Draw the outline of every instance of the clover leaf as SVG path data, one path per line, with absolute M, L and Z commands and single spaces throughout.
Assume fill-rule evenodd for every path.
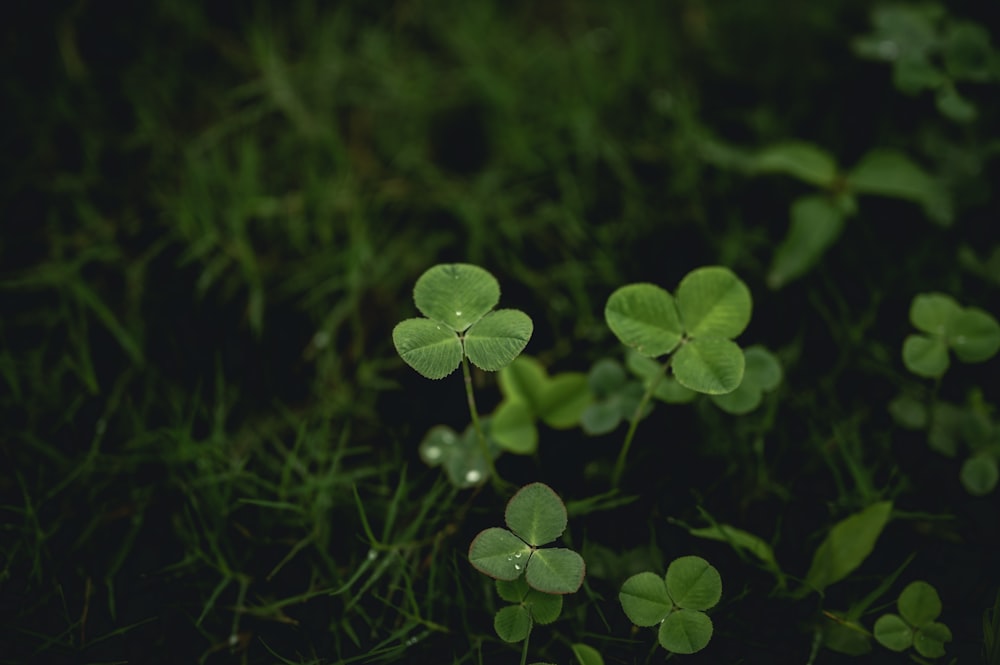
M 912 646 L 922 656 L 932 658 L 944 656 L 944 644 L 952 639 L 951 631 L 947 626 L 936 621 L 942 610 L 941 600 L 935 588 L 924 581 L 916 581 L 909 584 L 902 592 L 897 600 L 898 614 L 889 613 L 882 616 L 876 621 L 873 632 L 877 641 L 887 648 L 894 651 L 904 651 Z
M 490 474 L 490 468 L 477 441 L 477 436 L 471 425 L 461 436 L 451 428 L 444 425 L 438 425 L 431 428 L 424 437 L 419 447 L 420 458 L 429 466 L 443 466 L 451 483 L 461 489 L 478 485 Z M 501 453 L 495 442 L 489 437 L 488 451 L 495 458 Z M 483 424 L 487 431 L 491 429 L 491 421 L 485 418 Z
M 651 627 L 659 624 L 658 639 L 662 647 L 674 653 L 689 654 L 699 651 L 707 645 L 713 633 L 712 621 L 704 611 L 716 605 L 721 597 L 722 589 L 721 578 L 717 570 L 705 560 L 696 556 L 684 556 L 673 560 L 662 578 L 651 572 L 642 572 L 632 576 L 623 583 L 618 597 L 625 613 L 634 624 L 641 627 Z
M 404 361 L 426 378 L 439 379 L 449 375 L 460 365 L 464 357 L 483 370 L 496 371 L 510 363 L 524 349 L 533 331 L 532 319 L 518 309 L 504 309 L 491 311 L 499 301 L 500 291 L 498 281 L 487 271 L 475 265 L 457 263 L 433 266 L 417 279 L 413 294 L 415 306 L 426 318 L 406 319 L 395 326 L 392 335 L 395 348 Z
M 470 543 L 469 562 L 479 571 L 498 580 L 514 581 L 523 574 L 528 587 L 547 594 L 564 594 L 576 592 L 581 585 L 585 574 L 585 563 L 580 554 L 565 548 L 539 548 L 561 536 L 567 525 L 566 506 L 551 488 L 541 483 L 534 483 L 522 487 L 509 501 L 505 511 L 506 529 L 494 527 L 483 531 Z
M 956 357 L 964 363 L 978 363 L 989 359 L 1000 350 L 1000 325 L 992 315 L 978 308 L 961 306 L 950 296 L 939 293 L 917 294 L 912 301 L 910 311 L 910 321 L 922 333 L 909 335 L 904 341 L 902 352 L 903 364 L 913 373 L 926 378 L 941 378 L 950 365 L 949 350 L 953 351 Z
M 580 424 L 585 433 L 592 435 L 601 435 L 613 431 L 622 421 L 632 417 L 642 400 L 643 388 L 638 381 L 629 381 L 623 368 L 617 361 L 610 359 L 603 359 L 594 364 L 587 378 L 589 389 L 593 396 L 593 400 L 583 411 L 580 417 Z M 648 408 L 643 411 L 642 418 L 649 413 Z

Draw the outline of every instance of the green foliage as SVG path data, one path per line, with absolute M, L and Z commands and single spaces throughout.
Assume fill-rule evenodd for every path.
M 620 363 L 611 359 L 603 359 L 594 364 L 587 378 L 589 389 L 594 398 L 592 403 L 583 410 L 580 423 L 584 432 L 591 435 L 599 435 L 611 432 L 623 421 L 633 417 L 642 401 L 643 387 L 638 381 L 630 381 Z M 642 415 L 648 415 L 650 408 L 643 408 Z
M 752 306 L 749 288 L 725 267 L 705 267 L 691 272 L 683 278 L 677 289 L 676 298 L 660 287 L 650 284 L 634 284 L 621 287 L 611 294 L 604 310 L 608 325 L 621 342 L 641 355 L 653 358 L 672 352 L 672 371 L 678 382 L 691 390 L 709 394 L 724 394 L 734 391 L 742 381 L 745 362 L 742 351 L 731 339 L 743 332 L 749 322 Z
M 413 368 L 428 379 L 440 379 L 452 373 L 466 356 L 475 365 L 487 371 L 497 371 L 512 362 L 525 347 L 532 334 L 533 326 L 530 318 L 521 311 L 511 309 L 491 311 L 500 299 L 499 285 L 491 274 L 479 267 L 467 264 L 444 264 L 430 268 L 417 280 L 413 293 L 414 303 L 426 319 L 408 319 L 396 325 L 392 335 L 397 352 Z
M 804 592 L 811 590 L 822 592 L 826 587 L 844 578 L 860 566 L 871 553 L 877 540 L 889 519 L 893 504 L 889 501 L 881 501 L 836 523 L 831 529 L 813 555 L 812 562 L 805 578 Z
M 953 351 L 959 360 L 966 363 L 978 363 L 991 359 L 1000 349 L 1000 325 L 992 315 L 980 309 L 972 307 L 961 307 L 952 297 L 939 293 L 928 293 L 915 296 L 910 307 L 910 322 L 923 333 L 910 335 L 904 340 L 902 356 L 907 369 L 921 377 L 938 378 L 944 375 L 950 364 L 948 350 Z
M 874 637 L 879 643 L 893 651 L 904 651 L 912 647 L 922 656 L 929 658 L 938 658 L 945 654 L 944 644 L 952 640 L 951 630 L 945 625 L 936 621 L 942 611 L 941 600 L 935 588 L 924 581 L 916 581 L 909 584 L 902 592 L 897 600 L 898 614 L 888 613 L 879 617 L 874 626 Z
M 490 467 L 479 446 L 475 430 L 471 425 L 460 435 L 448 426 L 438 425 L 430 429 L 420 443 L 419 452 L 422 461 L 431 467 L 442 466 L 452 484 L 459 488 L 466 488 L 478 485 L 488 476 Z M 491 437 L 490 454 L 494 458 L 501 453 Z M 483 424 L 490 429 L 488 421 Z
M 663 579 L 652 572 L 643 572 L 632 576 L 623 583 L 618 598 L 626 615 L 636 626 L 649 627 L 659 624 L 658 639 L 661 646 L 668 651 L 680 654 L 690 654 L 705 649 L 713 634 L 713 623 L 704 611 L 713 607 L 719 602 L 722 592 L 721 578 L 717 570 L 705 560 L 696 556 L 685 556 L 672 561 Z

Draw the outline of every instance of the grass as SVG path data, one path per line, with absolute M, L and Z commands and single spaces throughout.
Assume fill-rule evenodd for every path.
M 533 631 L 531 651 L 564 661 L 574 640 L 594 645 L 612 662 L 648 658 L 614 603 L 616 581 L 698 547 L 667 519 L 696 522 L 701 511 L 781 541 L 780 559 L 806 560 L 823 527 L 877 495 L 913 501 L 893 537 L 924 561 L 964 560 L 971 571 L 994 530 L 995 509 L 956 493 L 923 443 L 896 434 L 880 407 L 909 379 L 895 361 L 909 300 L 917 290 L 950 290 L 989 310 L 996 286 L 956 267 L 950 249 L 972 246 L 984 257 L 997 240 L 979 221 L 995 212 L 990 154 L 981 138 L 996 115 L 984 93 L 981 122 L 960 132 L 914 101 L 884 91 L 886 111 L 863 113 L 850 102 L 887 86 L 878 65 L 853 60 L 845 43 L 867 26 L 867 3 L 845 0 L 821 11 L 766 2 L 753 13 L 739 2 L 659 4 L 531 3 L 325 3 L 301 1 L 223 13 L 195 2 L 19 8 L 1 30 L 6 61 L 34 63 L 5 79 L 0 308 L 0 662 L 394 662 L 426 659 L 476 664 L 515 657 L 492 633 L 493 590 L 465 560 L 471 536 L 498 521 L 506 496 L 455 490 L 418 460 L 416 445 L 431 424 L 468 425 L 438 405 L 461 404 L 461 386 L 425 385 L 394 356 L 388 331 L 410 311 L 412 282 L 431 264 L 459 259 L 488 267 L 504 286 L 503 301 L 532 315 L 536 332 L 528 351 L 554 370 L 586 370 L 594 359 L 619 352 L 602 320 L 603 301 L 616 286 L 636 280 L 672 284 L 697 265 L 722 261 L 746 278 L 756 299 L 752 338 L 780 351 L 790 384 L 754 418 L 723 419 L 703 406 L 657 412 L 639 428 L 621 496 L 603 498 L 599 471 L 618 443 L 549 431 L 535 460 L 500 459 L 501 474 L 516 483 L 544 479 L 583 511 L 571 518 L 570 534 L 592 568 L 584 588 L 551 631 Z M 978 162 L 956 229 L 937 230 L 908 208 L 873 202 L 815 274 L 775 295 L 763 287 L 767 261 L 798 189 L 778 179 L 752 179 L 711 164 L 709 142 L 753 147 L 791 137 L 817 141 L 847 163 L 874 144 L 901 145 L 926 158 L 948 148 L 945 171 Z M 805 659 L 798 640 L 744 621 L 749 616 L 800 615 L 771 596 L 768 574 L 740 567 L 718 549 L 715 562 L 735 592 L 721 605 L 716 654 Z M 980 615 L 998 585 L 979 593 L 958 572 L 938 582 L 947 611 Z M 670 430 L 687 463 L 662 482 L 658 433 Z M 943 392 L 949 398 L 978 382 L 995 401 L 989 368 L 966 368 Z M 497 397 L 491 377 L 476 372 L 477 398 L 486 414 Z M 968 553 L 941 554 L 925 553 L 952 537 L 967 543 Z M 894 569 L 902 562 L 886 552 L 865 574 Z M 620 535 L 623 514 L 643 515 L 638 531 Z M 902 236 L 892 218 L 924 231 Z M 870 593 L 859 582 L 838 596 Z

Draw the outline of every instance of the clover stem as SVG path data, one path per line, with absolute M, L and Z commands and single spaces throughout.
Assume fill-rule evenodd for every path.
M 473 425 L 477 438 L 481 452 L 486 462 L 490 475 L 491 481 L 495 483 L 499 481 L 493 461 L 493 457 L 490 453 L 488 443 L 480 422 L 474 396 L 471 373 L 467 357 L 463 353 L 462 362 L 462 367 L 466 392 L 467 400 Z
M 657 388 L 668 370 L 673 356 L 670 356 L 663 365 L 658 376 L 649 383 L 630 421 L 629 427 L 622 447 L 616 461 L 612 476 L 612 488 L 618 489 L 625 467 L 626 459 L 640 419 L 642 414 Z
M 529 621 L 528 628 L 528 632 L 525 637 L 521 656 L 520 665 L 526 665 L 528 650 L 529 640 L 533 621 Z

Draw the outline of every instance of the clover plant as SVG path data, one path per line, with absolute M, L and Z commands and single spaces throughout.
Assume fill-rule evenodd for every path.
M 587 376 L 588 386 L 593 398 L 581 414 L 581 426 L 584 432 L 590 435 L 601 435 L 615 430 L 623 420 L 627 420 L 635 414 L 636 410 L 642 401 L 643 387 L 638 381 L 630 380 L 620 363 L 615 360 L 606 358 L 598 361 L 593 365 Z M 639 417 L 644 417 L 650 411 L 647 407 Z
M 904 651 L 912 647 L 922 656 L 929 658 L 936 658 L 945 655 L 944 643 L 952 641 L 951 630 L 944 624 L 936 621 L 942 611 L 942 604 L 936 589 L 931 585 L 923 581 L 916 581 L 909 584 L 902 592 L 897 601 L 898 614 L 888 613 L 879 617 L 874 626 L 874 637 L 881 644 L 892 651 Z
M 704 612 L 719 603 L 722 592 L 721 577 L 716 569 L 704 559 L 696 556 L 683 556 L 672 561 L 663 577 L 651 572 L 642 572 L 628 578 L 622 585 L 619 600 L 625 613 L 634 624 L 641 627 L 658 626 L 658 643 L 668 651 L 679 654 L 692 654 L 705 648 L 709 642 L 714 630 L 711 618 Z
M 1000 349 L 1000 325 L 992 315 L 976 307 L 962 307 L 950 296 L 939 293 L 918 294 L 912 301 L 909 314 L 910 321 L 921 333 L 909 335 L 904 341 L 902 351 L 903 362 L 909 371 L 924 378 L 941 378 L 950 365 L 949 350 L 963 363 L 979 363 L 991 359 Z
M 506 528 L 492 527 L 480 532 L 471 543 L 468 556 L 473 567 L 496 580 L 496 587 L 500 597 L 514 604 L 503 608 L 495 615 L 494 626 L 499 638 L 509 642 L 525 641 L 522 664 L 527 655 L 527 641 L 533 624 L 551 624 L 561 613 L 563 595 L 576 592 L 582 584 L 585 574 L 585 562 L 579 554 L 568 548 L 542 546 L 553 542 L 563 534 L 568 522 L 566 507 L 554 490 L 542 483 L 533 483 L 520 488 L 507 503 L 505 514 Z
M 748 287 L 726 267 L 711 266 L 693 270 L 682 279 L 674 295 L 659 286 L 647 283 L 628 284 L 610 294 L 605 307 L 605 318 L 609 327 L 619 340 L 640 355 L 649 358 L 668 356 L 659 373 L 664 376 L 668 368 L 680 386 L 701 393 L 715 395 L 730 393 L 737 389 L 743 380 L 746 362 L 743 351 L 733 340 L 743 332 L 750 320 L 752 301 Z M 624 469 L 625 460 L 640 417 L 659 384 L 651 380 L 636 410 L 613 473 L 613 484 L 617 487 Z
M 462 488 L 472 487 L 480 483 L 489 475 L 490 464 L 484 457 L 478 442 L 478 436 L 471 424 L 461 435 L 446 425 L 436 425 L 429 430 L 419 446 L 420 457 L 429 466 L 434 467 L 439 466 L 443 467 L 449 480 L 457 487 Z M 492 437 L 492 424 L 488 418 L 482 420 L 482 426 L 487 437 L 489 454 L 493 460 L 500 454 L 501 450 Z
M 533 331 L 532 321 L 525 313 L 515 309 L 494 309 L 499 301 L 500 289 L 497 280 L 486 270 L 470 264 L 456 263 L 433 266 L 421 275 L 414 286 L 413 297 L 415 305 L 425 318 L 406 319 L 395 326 L 392 334 L 394 346 L 402 359 L 420 374 L 431 379 L 445 378 L 461 365 L 464 375 L 467 399 L 474 428 L 477 434 L 482 457 L 486 462 L 490 477 L 496 478 L 492 455 L 477 412 L 468 361 L 487 372 L 500 370 L 514 360 L 525 347 Z

